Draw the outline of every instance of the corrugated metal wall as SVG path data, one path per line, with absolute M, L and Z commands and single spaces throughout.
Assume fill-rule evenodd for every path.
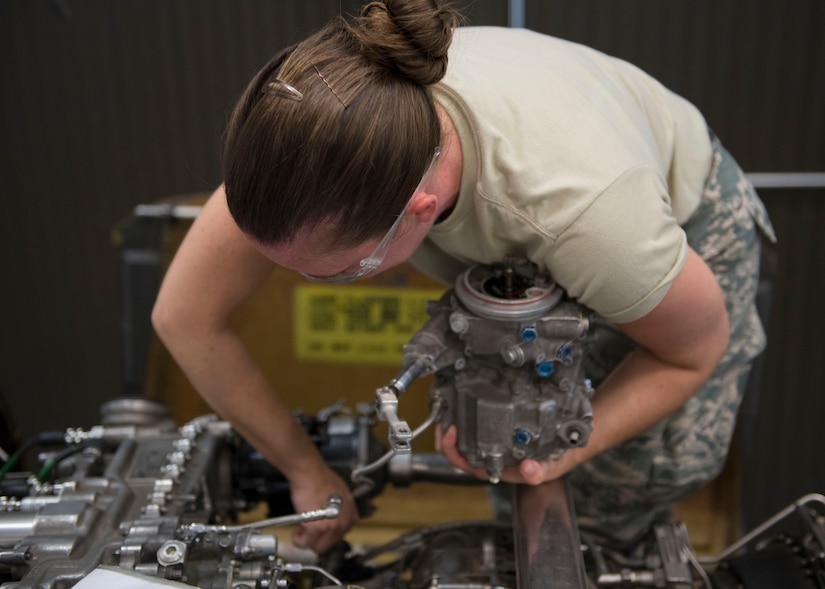
M 272 53 L 339 12 L 353 12 L 361 2 L 327 0 L 0 0 L 0 168 L 2 172 L 0 215 L 0 301 L 4 315 L 0 352 L 0 393 L 6 396 L 25 435 L 49 427 L 94 423 L 99 403 L 123 392 L 118 273 L 109 231 L 137 205 L 170 195 L 206 191 L 217 183 L 220 138 L 227 110 L 253 71 Z M 636 63 L 700 106 L 719 135 L 748 171 L 825 171 L 825 39 L 825 4 L 818 0 L 524 0 L 526 23 L 529 28 L 583 42 Z M 779 231 L 778 270 L 760 401 L 750 455 L 758 457 L 746 470 L 747 489 L 766 498 L 752 509 L 755 518 L 808 490 L 825 490 L 825 469 L 818 457 L 825 436 L 815 417 L 824 413 L 823 354 L 817 336 L 824 331 L 823 241 L 814 239 L 814 229 L 825 224 L 824 190 L 776 191 L 763 192 Z M 469 24 L 507 25 L 511 5 L 505 0 L 463 0 Z

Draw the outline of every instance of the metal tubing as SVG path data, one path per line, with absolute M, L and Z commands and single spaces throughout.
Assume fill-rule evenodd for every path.
M 12 547 L 24 538 L 33 534 L 36 513 L 16 513 L 3 513 L 2 523 L 0 523 L 0 546 L 5 547 Z
M 487 481 L 478 478 L 452 465 L 444 454 L 430 453 L 413 453 L 409 454 L 395 454 L 389 462 L 389 479 L 396 486 L 408 486 L 414 482 L 432 482 L 463 485 L 486 485 Z
M 400 396 L 419 376 L 423 371 L 425 367 L 424 363 L 421 359 L 417 359 L 399 372 L 392 380 L 388 386 L 395 392 L 396 396 Z
M 538 486 L 514 485 L 513 519 L 516 559 L 517 589 L 549 589 L 553 588 L 586 589 L 586 577 L 579 535 L 571 496 L 565 479 L 558 479 Z

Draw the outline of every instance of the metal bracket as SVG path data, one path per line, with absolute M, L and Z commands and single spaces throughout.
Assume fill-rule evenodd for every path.
M 406 421 L 400 420 L 398 416 L 398 399 L 394 391 L 391 387 L 385 386 L 376 390 L 376 412 L 379 419 L 388 423 L 389 427 L 389 432 L 388 439 L 393 451 L 397 453 L 407 453 L 411 452 L 411 442 L 413 438 L 412 431 Z

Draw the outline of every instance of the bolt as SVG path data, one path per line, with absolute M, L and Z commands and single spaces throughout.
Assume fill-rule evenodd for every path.
M 543 378 L 547 378 L 553 374 L 555 370 L 555 367 L 552 361 L 545 360 L 536 364 L 536 371 L 538 375 Z
M 565 364 L 569 363 L 572 359 L 573 348 L 571 344 L 565 343 L 560 346 L 556 352 L 556 356 L 558 360 Z
M 509 365 L 517 367 L 522 365 L 525 359 L 523 350 L 516 346 L 511 346 L 501 350 L 501 355 L 504 361 Z
M 165 545 L 160 548 L 157 553 L 157 559 L 159 564 L 163 566 L 170 566 L 183 562 L 185 555 L 184 547 L 178 541 L 168 541 Z
M 450 327 L 452 331 L 458 335 L 462 335 L 466 333 L 469 329 L 469 323 L 465 315 L 461 313 L 455 312 L 450 315 L 449 322 Z
M 520 335 L 523 341 L 528 342 L 534 342 L 537 338 L 537 332 L 535 326 L 526 326 L 521 329 Z
M 533 435 L 531 431 L 525 428 L 519 428 L 515 430 L 513 437 L 515 444 L 523 446 L 528 444 L 532 441 Z

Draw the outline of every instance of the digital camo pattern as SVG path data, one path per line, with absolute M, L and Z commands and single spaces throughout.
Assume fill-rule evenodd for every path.
M 684 228 L 689 243 L 709 266 L 723 289 L 732 333 L 727 351 L 703 388 L 673 415 L 642 434 L 592 459 L 567 475 L 574 495 L 578 521 L 581 526 L 619 544 L 632 543 L 644 535 L 655 520 L 670 515 L 675 502 L 686 497 L 720 473 L 727 455 L 752 360 L 765 348 L 766 339 L 755 305 L 760 259 L 761 236 L 775 242 L 775 235 L 762 202 L 732 156 L 714 138 L 712 167 L 705 184 L 701 204 Z M 609 326 L 603 325 L 597 327 L 586 371 L 595 383 L 608 374 L 633 346 L 630 340 Z

